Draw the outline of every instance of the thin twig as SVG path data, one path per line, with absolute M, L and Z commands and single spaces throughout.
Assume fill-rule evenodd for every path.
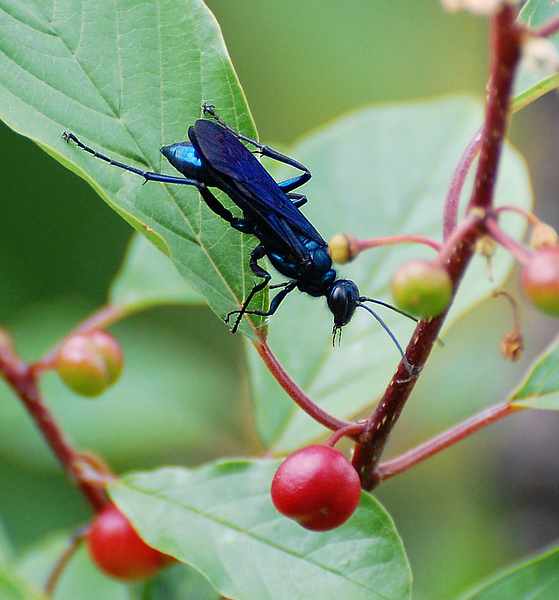
M 81 455 L 73 446 L 45 404 L 38 388 L 36 374 L 15 353 L 11 344 L 1 343 L 0 348 L 0 374 L 20 399 L 23 405 L 45 440 L 71 480 L 75 482 L 81 490 L 84 496 L 96 511 L 108 503 L 105 493 L 82 477 L 79 465 Z
M 335 431 L 353 425 L 353 423 L 335 418 L 315 404 L 293 380 L 282 366 L 271 350 L 266 341 L 262 340 L 259 342 L 253 342 L 253 345 L 270 372 L 280 385 L 299 407 L 316 421 L 329 429 Z
M 379 483 L 413 467 L 441 451 L 453 445 L 477 431 L 525 408 L 505 402 L 488 408 L 484 410 L 426 442 L 398 457 L 384 462 L 379 465 L 376 476 Z

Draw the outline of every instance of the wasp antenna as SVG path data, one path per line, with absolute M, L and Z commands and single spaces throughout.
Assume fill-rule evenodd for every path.
M 367 301 L 387 308 L 417 323 L 421 320 L 408 313 L 394 306 L 377 299 L 366 297 L 361 297 L 357 299 L 359 303 L 365 302 Z M 437 337 L 437 342 L 441 347 L 445 347 L 444 341 L 439 337 Z
M 419 319 L 404 311 L 392 305 L 377 299 L 372 298 L 363 296 L 358 298 L 358 303 L 369 302 L 382 306 L 402 315 L 415 322 L 419 322 Z M 362 304 L 357 304 L 360 305 L 362 306 Z
M 397 348 L 401 356 L 403 362 L 410 376 L 413 374 L 413 368 L 406 357 L 402 348 L 398 341 L 392 332 L 380 316 L 375 313 L 371 308 L 360 302 L 355 305 L 363 308 L 373 316 L 382 327 L 391 339 Z M 388 307 L 391 305 L 385 305 L 385 303 L 378 301 L 374 302 Z M 396 312 L 400 312 L 396 308 Z

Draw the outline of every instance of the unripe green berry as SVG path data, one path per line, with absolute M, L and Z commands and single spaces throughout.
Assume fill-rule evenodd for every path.
M 559 316 L 559 247 L 555 246 L 553 247 L 544 247 L 531 257 L 529 261 L 523 268 L 521 274 L 521 285 L 532 301 L 538 308 L 547 313 L 554 316 Z
M 110 386 L 116 382 L 122 370 L 123 360 L 122 352 L 117 340 L 104 330 L 92 330 L 73 335 L 62 344 L 55 360 L 55 367 L 62 380 L 71 390 L 80 395 L 91 397 L 98 396 Z
M 416 260 L 404 265 L 397 270 L 392 280 L 392 291 L 396 305 L 403 310 L 421 318 L 430 318 L 438 316 L 445 311 L 452 297 L 453 287 L 449 274 L 445 268 L 425 260 Z
M 93 346 L 99 351 L 105 362 L 107 370 L 108 382 L 109 386 L 114 384 L 119 378 L 122 372 L 123 364 L 123 355 L 121 346 L 114 336 L 103 330 L 99 329 L 89 331 L 89 338 Z

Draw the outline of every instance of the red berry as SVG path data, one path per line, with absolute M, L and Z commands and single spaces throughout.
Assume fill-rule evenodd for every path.
M 360 480 L 358 474 L 343 454 L 334 448 L 320 445 L 312 445 L 296 452 L 285 460 L 276 473 L 272 482 L 271 491 L 272 500 L 277 510 L 285 516 L 293 519 L 308 530 L 323 531 L 334 529 L 347 521 L 357 508 L 361 494 Z
M 118 342 L 111 334 L 102 330 L 96 329 L 73 335 L 66 340 L 59 349 L 55 363 L 55 367 L 61 378 L 69 388 L 80 395 L 89 396 L 96 396 L 104 392 L 106 388 L 115 383 L 122 370 L 123 360 L 122 351 Z
M 115 505 L 109 505 L 98 514 L 94 520 L 87 536 L 87 548 L 94 563 L 106 574 L 114 578 L 129 581 L 144 579 L 152 576 L 169 563 L 170 557 L 147 545 L 136 532 L 128 520 Z
M 543 248 L 533 255 L 530 260 L 523 268 L 521 274 L 521 285 L 535 305 L 543 311 L 554 316 L 559 316 L 559 247 L 555 246 Z
M 449 274 L 445 268 L 425 260 L 416 260 L 404 265 L 397 270 L 392 280 L 392 290 L 394 299 L 398 307 L 418 317 L 430 318 L 440 315 L 447 307 L 452 297 L 453 287 Z

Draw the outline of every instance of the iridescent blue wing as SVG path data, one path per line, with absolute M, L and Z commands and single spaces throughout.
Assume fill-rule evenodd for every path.
M 231 133 L 213 121 L 207 120 L 199 120 L 189 129 L 189 137 L 202 156 L 205 168 L 209 170 L 218 187 L 228 195 L 243 212 L 245 216 L 264 228 L 267 236 L 274 235 L 278 238 L 278 242 L 286 243 L 299 254 L 306 254 L 307 250 L 303 248 L 299 235 L 308 238 L 323 246 L 328 245 L 303 213 L 295 206 L 252 152 Z

